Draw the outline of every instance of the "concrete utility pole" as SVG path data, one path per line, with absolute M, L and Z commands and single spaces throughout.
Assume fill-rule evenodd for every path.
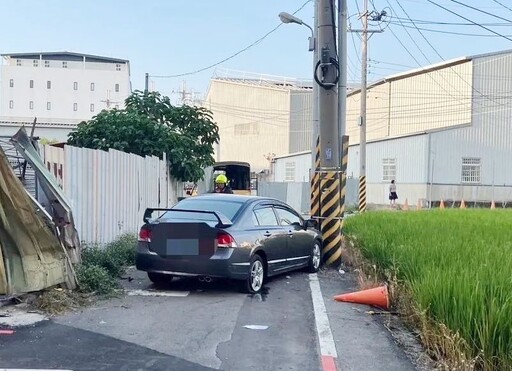
M 361 15 L 363 24 L 362 37 L 362 53 L 361 82 L 360 105 L 360 144 L 359 148 L 360 156 L 359 191 L 359 211 L 362 212 L 366 211 L 366 112 L 367 82 L 367 62 L 368 32 L 368 0 L 364 0 L 364 7 L 363 14 Z
M 386 11 L 377 12 L 374 10 L 370 13 L 368 10 L 368 0 L 364 0 L 364 8 L 363 13 L 359 16 L 362 20 L 363 28 L 362 30 L 351 30 L 351 32 L 362 33 L 362 55 L 361 60 L 362 64 L 361 71 L 360 107 L 360 116 L 359 120 L 360 132 L 360 144 L 359 148 L 360 158 L 359 187 L 359 211 L 362 212 L 366 211 L 366 145 L 367 123 L 367 71 L 368 49 L 368 44 L 369 34 L 384 32 L 382 29 L 374 30 L 369 30 L 368 25 L 369 17 L 373 21 L 382 22 L 387 15 Z
M 145 91 L 143 91 L 147 94 L 149 90 L 149 73 L 145 73 Z
M 341 218 L 340 195 L 340 178 L 341 172 L 340 155 L 341 151 L 340 144 L 340 132 L 338 122 L 338 93 L 336 88 L 339 80 L 339 65 L 337 57 L 335 23 L 335 0 L 319 0 L 318 19 L 318 47 L 319 59 L 315 65 L 314 75 L 315 81 L 319 86 L 319 115 L 320 137 L 320 200 L 321 228 L 324 240 L 324 258 L 327 265 L 339 265 L 341 261 Z

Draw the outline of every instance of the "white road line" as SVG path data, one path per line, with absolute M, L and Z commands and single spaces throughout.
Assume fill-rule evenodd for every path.
M 51 369 L 10 369 L 2 368 L 0 371 L 71 371 L 73 370 L 69 370 Z
M 318 336 L 320 347 L 321 355 L 337 358 L 337 353 L 327 314 L 323 297 L 321 291 L 320 285 L 317 274 L 310 274 L 309 276 L 312 299 L 314 310 L 315 319 Z
M 127 290 L 127 295 L 132 296 L 142 296 L 163 297 L 186 297 L 189 295 L 189 291 L 172 291 L 142 290 L 138 289 L 140 290 Z

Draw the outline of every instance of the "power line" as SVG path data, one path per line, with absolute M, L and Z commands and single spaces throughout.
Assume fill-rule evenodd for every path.
M 422 37 L 432 49 L 438 56 L 440 58 L 444 61 L 445 60 L 443 57 L 422 32 L 418 29 L 416 25 L 412 20 L 407 12 L 401 4 L 399 0 L 396 0 L 396 2 L 407 17 L 412 23 Z M 483 94 L 478 90 L 474 88 L 472 84 L 470 83 L 460 75 L 452 68 L 454 67 L 450 67 L 463 82 L 467 85 L 471 87 L 472 91 L 476 92 L 478 94 L 483 97 L 488 98 L 488 97 Z M 493 101 L 496 103 L 501 104 L 495 101 Z
M 439 33 L 455 35 L 459 36 L 478 37 L 489 37 L 493 38 L 506 36 L 508 37 L 512 37 L 512 35 L 499 35 L 491 34 L 493 35 L 486 34 L 464 33 L 465 32 L 450 31 L 442 30 L 427 28 L 419 27 L 415 27 L 410 25 L 406 25 L 395 22 L 390 22 L 390 24 L 399 25 L 403 27 L 413 29 L 417 29 L 428 32 Z
M 440 8 L 467 21 L 492 33 L 497 35 L 510 41 L 512 41 L 512 38 L 510 38 L 495 31 L 489 28 L 475 22 L 470 19 L 459 14 L 431 0 L 425 0 L 432 4 Z
M 151 77 L 156 78 L 174 78 L 192 75 L 208 70 L 234 58 L 239 55 L 262 42 L 265 39 L 283 25 L 283 23 L 279 23 L 279 24 L 264 35 L 246 47 L 227 57 L 218 62 L 212 64 L 208 66 L 192 71 L 184 73 L 173 75 L 151 75 Z M 292 14 L 294 15 L 303 9 L 306 5 L 313 0 L 308 0 Z
M 405 18 L 395 16 L 391 18 L 399 19 L 407 23 L 411 23 L 413 22 L 417 24 L 436 25 L 462 26 L 474 26 L 474 24 L 473 23 L 465 22 L 447 22 L 439 21 L 425 20 Z M 503 26 L 510 27 L 510 23 L 499 22 L 501 23 L 495 22 L 497 23 L 480 23 L 481 25 L 490 26 Z
M 498 19 L 504 20 L 507 22 L 512 23 L 512 21 L 511 20 L 494 14 L 478 8 L 465 4 L 457 0 L 450 0 L 451 2 L 456 3 L 465 7 L 476 11 L 490 16 L 494 17 Z
M 502 3 L 496 0 L 493 0 L 494 2 L 500 5 L 506 9 L 510 11 L 512 11 L 512 9 L 508 7 Z

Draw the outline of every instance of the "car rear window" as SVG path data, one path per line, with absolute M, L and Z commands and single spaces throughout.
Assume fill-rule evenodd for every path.
M 244 203 L 240 202 L 223 200 L 203 200 L 190 198 L 181 201 L 172 208 L 188 210 L 214 211 L 222 214 L 233 222 L 235 217 Z M 162 217 L 162 219 L 177 219 L 213 221 L 217 221 L 217 218 L 211 214 L 204 214 L 192 212 L 177 212 L 167 211 Z

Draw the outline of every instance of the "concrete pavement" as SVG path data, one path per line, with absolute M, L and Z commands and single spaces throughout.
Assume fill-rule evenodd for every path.
M 162 289 L 156 291 L 143 272 L 129 272 L 135 280 L 123 281 L 130 295 L 99 303 L 82 311 L 55 318 L 28 329 L 20 329 L 9 337 L 0 337 L 0 367 L 34 367 L 45 368 L 56 367 L 77 370 L 101 369 L 152 370 L 203 370 L 210 369 L 233 370 L 300 370 L 313 371 L 322 370 L 322 336 L 317 332 L 319 303 L 313 301 L 323 297 L 328 331 L 334 340 L 337 370 L 416 370 L 403 351 L 397 344 L 376 317 L 365 314 L 366 307 L 332 301 L 334 295 L 354 289 L 353 279 L 348 275 L 341 276 L 335 271 L 321 272 L 318 277 L 322 294 L 312 296 L 311 278 L 307 273 L 297 272 L 275 278 L 267 283 L 263 295 L 247 295 L 237 292 L 235 284 L 225 281 L 203 283 L 190 279 L 177 281 Z

